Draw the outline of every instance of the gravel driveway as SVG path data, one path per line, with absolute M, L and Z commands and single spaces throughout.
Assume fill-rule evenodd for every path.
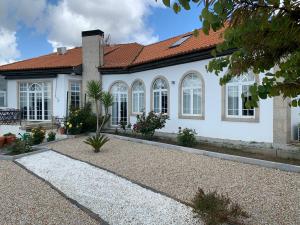
M 204 224 L 193 217 L 192 208 L 170 198 L 142 187 L 114 174 L 82 162 L 52 151 L 49 151 L 17 159 L 17 162 L 21 164 L 31 171 L 49 182 L 70 198 L 75 200 L 98 215 L 107 222 L 112 225 L 199 225 Z
M 53 224 L 62 225 L 95 225 L 100 223 L 91 218 L 91 217 L 64 198 L 58 193 L 47 185 L 42 181 L 27 172 L 12 162 L 0 160 L 0 225 L 27 225 L 31 224 L 38 225 L 55 225 Z
M 300 174 L 285 172 L 273 169 L 269 169 L 257 166 L 228 161 L 166 149 L 148 145 L 130 142 L 112 138 L 104 147 L 103 152 L 96 154 L 91 150 L 91 148 L 82 142 L 85 138 L 81 137 L 50 144 L 49 147 L 68 155 L 104 167 L 121 175 L 168 194 L 183 201 L 190 201 L 199 187 L 203 188 L 205 191 L 212 190 L 216 190 L 221 193 L 226 194 L 234 201 L 239 203 L 251 216 L 246 223 L 253 225 L 263 224 L 278 225 L 295 225 L 300 224 Z

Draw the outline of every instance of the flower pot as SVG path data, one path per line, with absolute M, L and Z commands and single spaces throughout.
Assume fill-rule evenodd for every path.
M 5 141 L 6 144 L 10 144 L 14 142 L 16 140 L 16 136 L 14 135 L 10 135 L 5 137 L 6 138 Z
M 65 134 L 65 128 L 61 128 L 63 127 L 59 128 L 59 133 L 61 134 Z
M 6 137 L 2 136 L 0 136 L 0 148 L 4 146 L 6 139 Z

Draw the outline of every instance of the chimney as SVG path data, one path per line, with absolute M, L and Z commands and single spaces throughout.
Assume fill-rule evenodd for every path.
M 57 49 L 57 53 L 60 55 L 64 55 L 67 51 L 67 48 L 65 47 L 58 47 Z
M 82 34 L 82 69 L 82 86 L 83 100 L 83 104 L 86 98 L 88 97 L 85 97 L 86 91 L 87 82 L 90 80 L 97 80 L 102 81 L 101 76 L 97 68 L 103 65 L 103 59 L 104 51 L 103 46 L 104 32 L 100 30 L 91 30 L 89 31 L 83 31 Z

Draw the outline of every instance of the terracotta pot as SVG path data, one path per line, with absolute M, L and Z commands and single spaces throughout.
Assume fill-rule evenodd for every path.
M 6 139 L 6 137 L 2 136 L 0 136 L 0 148 L 4 146 Z
M 63 127 L 59 128 L 59 133 L 61 134 L 65 134 L 65 128 L 61 128 Z
M 6 136 L 5 144 L 6 142 L 6 144 L 10 144 L 14 142 L 16 140 L 16 136 L 14 135 L 8 135 L 10 136 Z

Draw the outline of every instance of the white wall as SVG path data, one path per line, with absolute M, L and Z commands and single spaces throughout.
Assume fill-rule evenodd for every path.
M 260 120 L 258 123 L 236 122 L 221 121 L 221 87 L 219 84 L 219 78 L 213 74 L 207 73 L 205 67 L 208 64 L 209 60 L 203 60 L 203 61 L 184 64 L 135 73 L 129 74 L 122 74 L 102 75 L 103 89 L 108 90 L 110 86 L 114 81 L 121 80 L 125 82 L 130 87 L 135 79 L 141 79 L 144 81 L 146 88 L 146 111 L 150 112 L 150 87 L 153 80 L 157 75 L 165 76 L 168 80 L 170 88 L 170 119 L 163 130 L 164 132 L 177 133 L 178 127 L 195 129 L 199 136 L 214 138 L 248 141 L 265 142 L 273 142 L 273 102 L 271 98 L 260 102 Z M 195 70 L 201 73 L 204 79 L 205 85 L 205 120 L 178 119 L 178 97 L 179 99 L 178 87 L 180 80 L 184 74 L 191 70 Z M 130 122 L 135 124 L 135 116 L 130 116 Z M 170 82 L 175 80 L 175 85 Z M 129 101 L 131 101 L 131 96 L 129 96 Z

